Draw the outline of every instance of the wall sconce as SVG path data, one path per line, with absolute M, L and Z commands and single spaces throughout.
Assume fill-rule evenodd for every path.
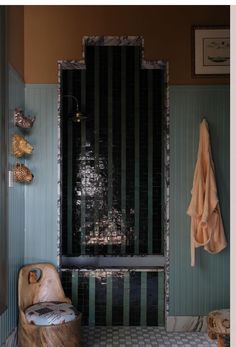
M 75 114 L 72 118 L 73 123 L 74 122 L 78 122 L 76 123 L 82 122 L 80 121 L 88 118 L 80 111 L 79 110 L 79 105 L 78 100 L 75 96 L 71 95 L 63 95 L 63 97 L 72 98 L 76 103 L 76 110 Z

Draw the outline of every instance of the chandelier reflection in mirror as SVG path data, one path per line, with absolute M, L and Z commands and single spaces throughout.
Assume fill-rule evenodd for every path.
M 121 211 L 114 207 L 110 209 L 108 207 L 106 192 L 107 186 L 106 178 L 102 173 L 106 165 L 104 157 L 100 156 L 99 160 L 96 166 L 93 165 L 95 157 L 91 145 L 88 141 L 86 144 L 86 158 L 80 155 L 78 159 L 80 163 L 88 162 L 84 165 L 80 165 L 78 169 L 77 176 L 78 182 L 75 187 L 75 195 L 77 196 L 76 203 L 78 214 L 81 209 L 82 203 L 82 196 L 87 197 L 88 202 L 87 207 L 90 211 L 102 211 L 103 213 L 98 215 L 95 219 L 86 222 L 80 226 L 79 233 L 81 234 L 84 228 L 90 230 L 85 236 L 83 243 L 85 245 L 106 245 L 110 244 L 117 245 L 126 244 L 126 236 L 122 231 L 124 228 L 124 222 Z M 107 215 L 103 212 L 108 211 Z

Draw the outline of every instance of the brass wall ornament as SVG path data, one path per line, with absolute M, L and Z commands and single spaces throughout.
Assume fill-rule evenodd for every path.
M 35 116 L 33 117 L 26 117 L 21 109 L 16 108 L 14 112 L 14 125 L 20 128 L 27 129 L 32 128 L 33 125 L 36 118 Z
M 16 158 L 19 158 L 25 155 L 26 154 L 32 154 L 33 149 L 34 149 L 32 145 L 22 136 L 18 134 L 14 134 L 12 138 L 12 152 Z
M 26 165 L 20 163 L 16 163 L 13 169 L 13 173 L 15 181 L 21 183 L 30 183 L 33 179 L 34 175 L 32 173 L 29 169 L 29 168 L 25 166 Z

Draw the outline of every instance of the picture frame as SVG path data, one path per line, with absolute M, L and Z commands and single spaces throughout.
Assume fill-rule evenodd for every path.
M 194 39 L 194 75 L 198 76 L 205 75 L 228 75 L 230 72 L 230 29 L 227 27 L 193 27 Z

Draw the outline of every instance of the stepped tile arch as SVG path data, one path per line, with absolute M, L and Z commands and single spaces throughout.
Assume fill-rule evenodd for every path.
M 141 46 L 141 69 L 161 69 L 165 71 L 164 76 L 165 91 L 164 94 L 164 121 L 163 130 L 164 158 L 163 173 L 164 181 L 163 212 L 164 246 L 164 253 L 166 262 L 165 267 L 165 317 L 167 318 L 169 310 L 169 189 L 170 181 L 169 183 L 170 169 L 170 144 L 169 127 L 170 123 L 169 112 L 169 89 L 168 85 L 169 75 L 168 63 L 160 60 L 148 61 L 144 59 L 144 39 L 140 36 L 120 36 L 122 37 L 114 36 L 85 36 L 82 41 L 83 45 L 82 54 L 83 59 L 78 61 L 74 60 L 69 61 L 65 60 L 58 61 L 58 199 L 57 203 L 58 213 L 58 222 L 57 220 L 58 230 L 57 253 L 58 265 L 60 268 L 61 264 L 62 247 L 61 240 L 62 234 L 61 221 L 62 187 L 61 164 L 62 159 L 61 146 L 61 79 L 63 70 L 77 69 L 86 70 L 85 59 L 85 46 Z

